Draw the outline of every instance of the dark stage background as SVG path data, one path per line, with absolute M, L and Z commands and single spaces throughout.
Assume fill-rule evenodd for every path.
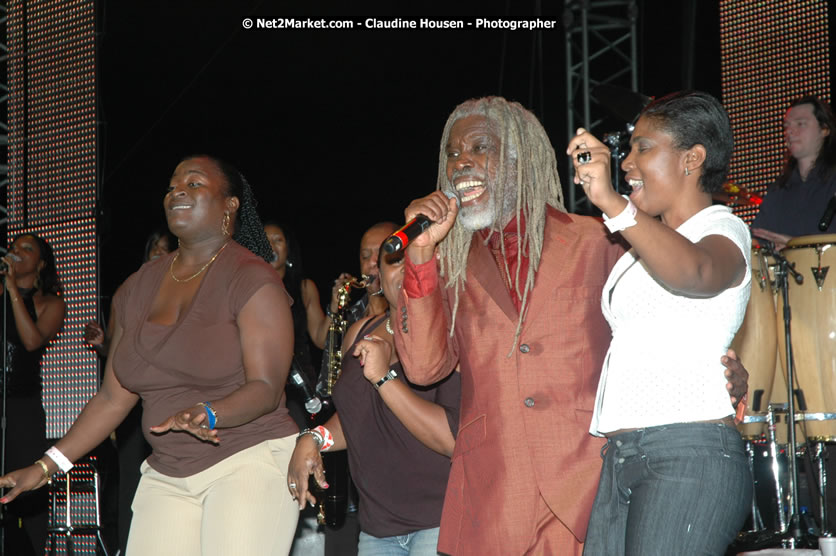
M 401 222 L 408 201 L 434 190 L 440 134 L 447 116 L 457 103 L 471 97 L 499 94 L 534 109 L 543 122 L 557 150 L 565 185 L 565 68 L 563 2 L 542 3 L 539 17 L 557 21 L 556 29 L 543 31 L 543 65 L 532 64 L 533 33 L 528 31 L 470 30 L 313 30 L 243 29 L 242 19 L 333 16 L 390 18 L 532 17 L 538 9 L 537 1 L 459 1 L 395 12 L 392 4 L 331 2 L 291 3 L 266 0 L 178 1 L 160 0 L 137 2 L 110 0 L 99 5 L 101 126 L 101 244 L 102 294 L 107 297 L 140 264 L 146 235 L 164 222 L 161 199 L 177 160 L 190 153 L 209 152 L 233 162 L 254 185 L 262 217 L 282 220 L 300 240 L 306 272 L 325 294 L 340 271 L 358 272 L 357 249 L 363 229 L 384 218 Z M 718 0 L 698 1 L 695 48 L 683 47 L 683 7 L 677 2 L 639 1 L 639 89 L 655 97 L 685 87 L 683 51 L 694 53 L 693 87 L 721 96 Z

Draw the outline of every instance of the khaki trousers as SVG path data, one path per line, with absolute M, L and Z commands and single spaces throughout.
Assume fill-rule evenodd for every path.
M 290 457 L 295 446 L 296 434 L 282 439 L 269 440 L 233 455 L 206 470 L 186 478 L 175 478 L 158 473 L 145 462 L 141 466 L 142 476 L 132 505 L 133 515 L 126 554 L 130 556 L 177 556 L 284 555 L 289 552 L 298 519 L 298 508 L 287 488 L 286 473 Z

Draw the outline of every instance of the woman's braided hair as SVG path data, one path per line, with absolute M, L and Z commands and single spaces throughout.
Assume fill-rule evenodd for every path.
M 187 157 L 183 160 L 188 160 L 201 157 L 206 158 L 215 163 L 227 181 L 227 195 L 236 197 L 240 200 L 232 239 L 269 263 L 273 256 L 273 252 L 266 235 L 263 226 L 256 210 L 257 203 L 249 183 L 235 167 L 223 160 L 213 156 L 204 154 Z

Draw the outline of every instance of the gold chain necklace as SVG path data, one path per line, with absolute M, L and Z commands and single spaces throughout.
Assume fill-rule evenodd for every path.
M 184 279 L 180 279 L 176 277 L 173 271 L 174 263 L 178 260 L 179 256 L 179 251 L 175 256 L 170 265 L 169 271 L 171 278 L 175 281 L 179 283 L 183 283 L 188 282 L 200 275 L 219 255 L 223 251 L 230 241 L 228 240 L 209 260 L 204 266 L 199 269 L 196 273 L 189 277 Z

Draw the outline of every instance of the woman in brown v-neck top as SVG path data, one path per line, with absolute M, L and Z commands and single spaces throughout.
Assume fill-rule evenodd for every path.
M 216 159 L 200 156 L 185 159 L 176 167 L 163 203 L 170 229 L 179 239 L 179 250 L 147 264 L 127 280 L 115 297 L 118 317 L 101 391 L 90 400 L 72 428 L 56 445 L 61 453 L 48 455 L 34 465 L 0 478 L 0 486 L 14 486 L 6 498 L 43 485 L 65 459 L 76 460 L 109 435 L 141 396 L 143 403 L 143 431 L 154 451 L 142 467 L 142 477 L 133 504 L 134 513 L 127 554 L 287 554 L 299 512 L 286 489 L 286 470 L 297 429 L 285 410 L 284 389 L 293 348 L 293 332 L 288 297 L 275 271 L 264 261 L 272 252 L 254 209 L 254 200 L 248 185 L 237 172 Z

